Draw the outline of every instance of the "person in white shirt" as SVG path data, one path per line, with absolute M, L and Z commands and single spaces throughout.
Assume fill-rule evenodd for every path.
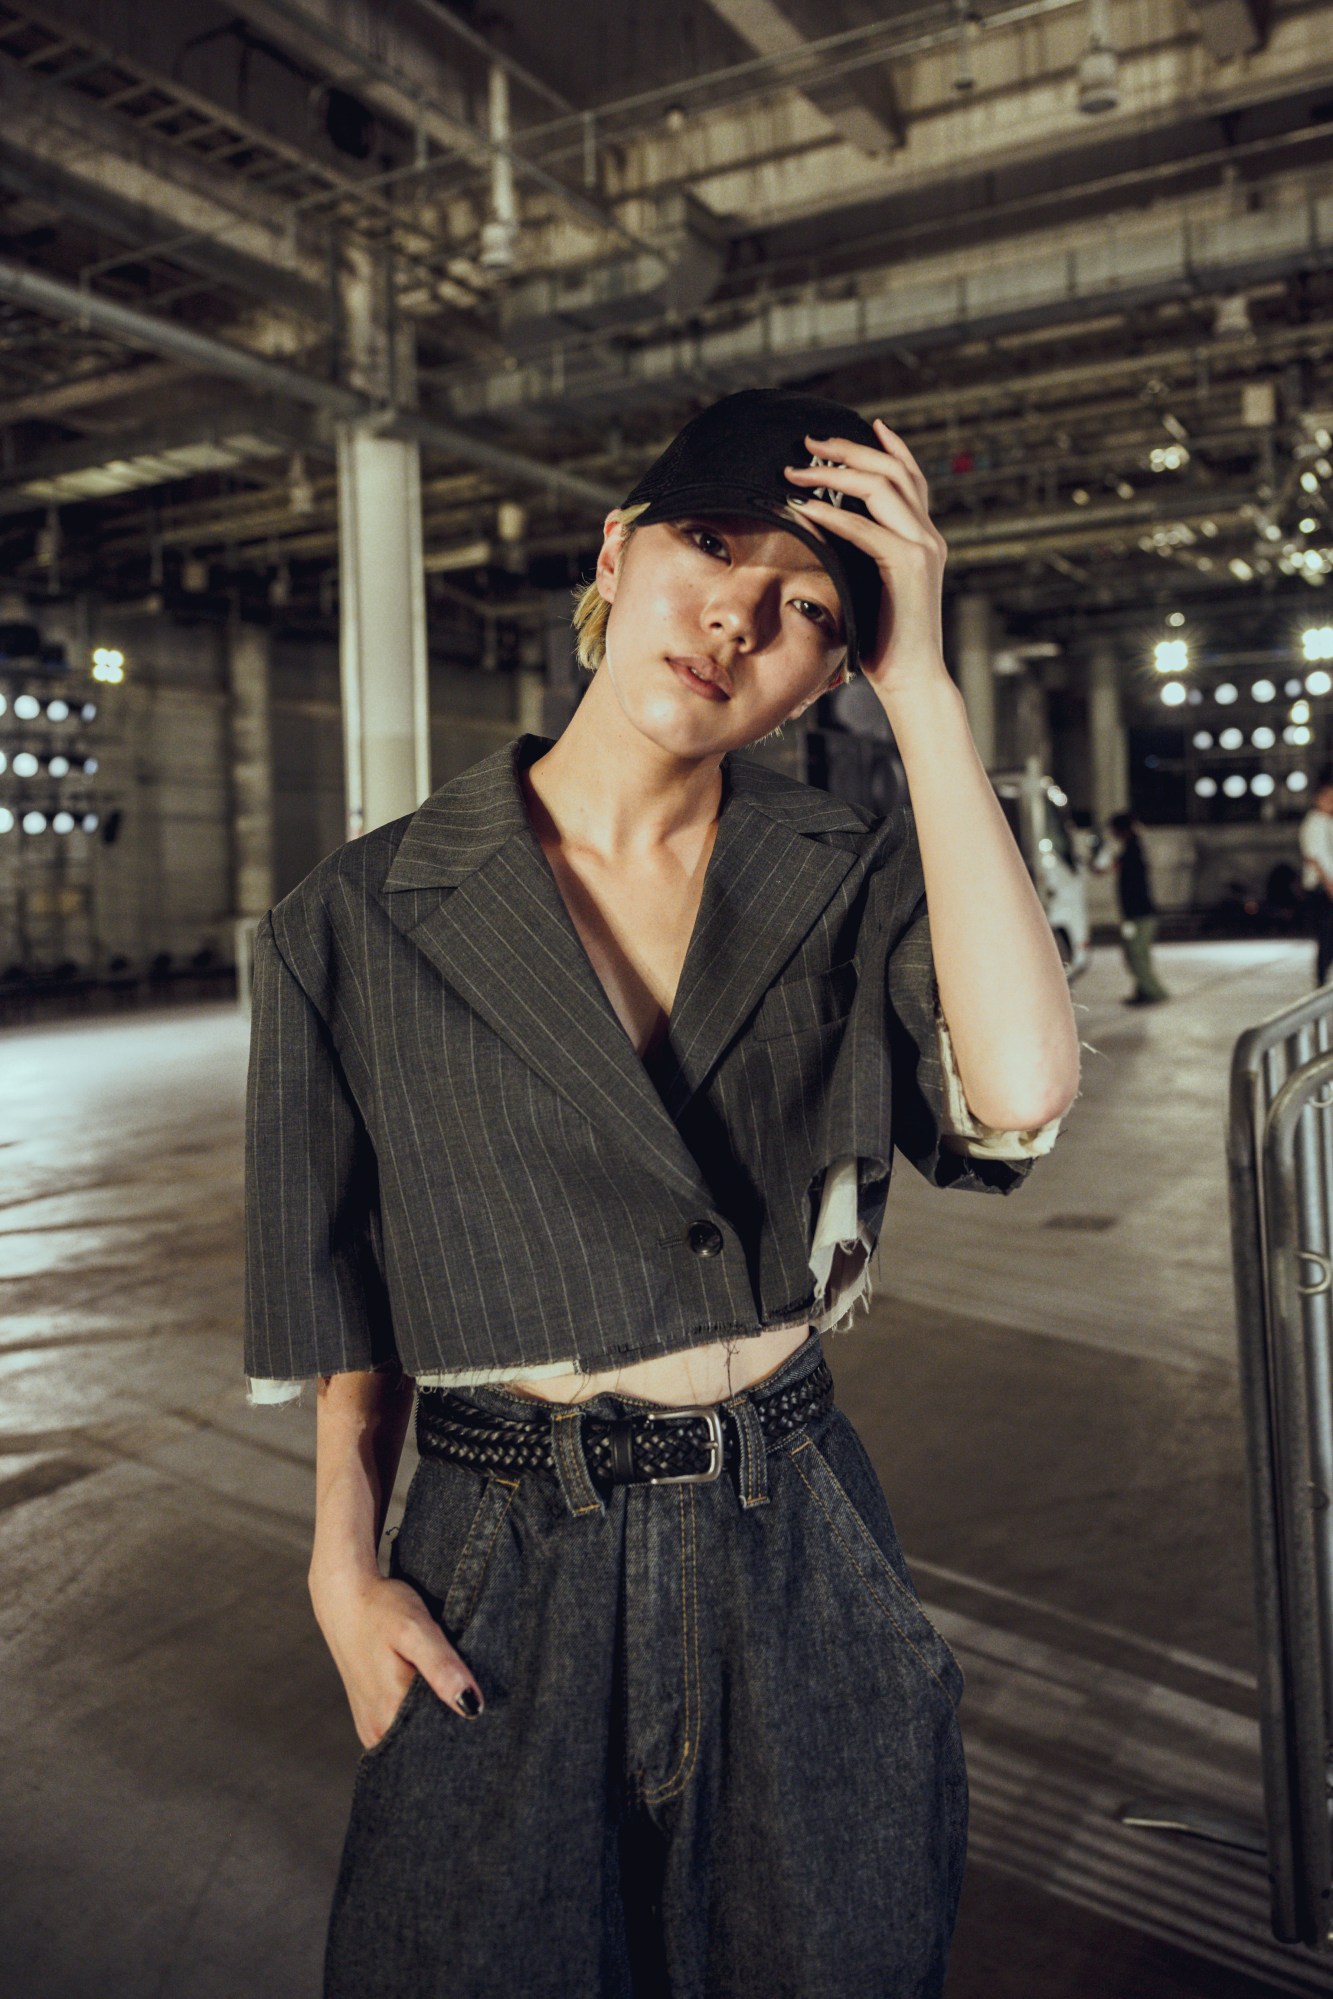
M 1324 982 L 1333 963 L 1333 782 L 1323 782 L 1315 793 L 1312 807 L 1306 814 L 1300 827 L 1299 842 L 1303 865 L 1302 882 L 1310 897 L 1316 946 L 1316 985 Z

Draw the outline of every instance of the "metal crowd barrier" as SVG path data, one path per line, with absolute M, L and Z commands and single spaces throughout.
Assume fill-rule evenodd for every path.
M 1273 1933 L 1278 1940 L 1326 1950 L 1332 1941 L 1333 1845 L 1330 1835 L 1333 1759 L 1333 986 L 1325 986 L 1240 1037 L 1233 1055 L 1228 1146 L 1234 1276 L 1255 1572 L 1261 1738 Z

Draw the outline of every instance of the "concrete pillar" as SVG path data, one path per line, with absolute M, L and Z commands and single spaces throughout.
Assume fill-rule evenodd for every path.
M 348 838 L 353 838 L 415 808 L 430 790 L 429 700 L 418 445 L 381 434 L 377 424 L 342 425 L 337 440 L 340 570 L 340 649 Z M 395 324 L 388 263 L 362 248 L 352 251 L 341 289 L 346 378 L 390 407 L 411 404 L 414 388 L 409 332 Z
M 954 602 L 954 664 L 974 740 L 983 764 L 990 769 L 996 762 L 996 704 L 991 652 L 992 640 L 990 599 L 980 593 L 963 593 Z
M 1088 698 L 1089 762 L 1091 781 L 1091 807 L 1095 822 L 1101 827 L 1113 812 L 1130 807 L 1127 731 L 1124 722 L 1115 648 L 1109 636 L 1094 636 L 1089 653 Z
M 274 900 L 273 849 L 273 785 L 270 726 L 270 637 L 265 628 L 236 621 L 228 628 L 226 643 L 229 708 L 228 713 L 231 798 L 233 914 L 240 919 L 261 916 Z

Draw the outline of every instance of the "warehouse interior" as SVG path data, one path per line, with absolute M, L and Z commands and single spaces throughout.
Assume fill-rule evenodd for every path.
M 1306 947 L 1255 915 L 1333 756 L 1333 16 L 1331 0 L 680 0 L 670 9 L 581 0 L 555 14 L 537 0 L 0 1 L 0 1050 L 8 1473 L 0 1481 L 0 1570 L 13 1581 L 27 1804 L 3 1835 L 19 1894 L 3 1938 L 24 1999 L 296 1999 L 311 1982 L 353 1744 L 302 1596 L 312 1414 L 243 1408 L 236 1339 L 247 957 L 256 921 L 340 843 L 395 816 L 523 730 L 557 737 L 583 692 L 569 622 L 610 510 L 689 416 L 732 389 L 798 386 L 886 417 L 918 457 L 947 546 L 947 654 L 987 767 L 1048 776 L 1081 828 L 1128 807 L 1142 823 L 1191 1031 L 1119 1015 L 1110 884 L 1088 882 L 1099 949 L 1079 990 L 1090 1068 L 1070 1179 L 1033 1192 L 1020 1244 L 1047 1272 L 1021 1309 L 994 1304 L 1003 1217 L 966 1218 L 976 1246 L 945 1301 L 884 1274 L 876 1308 L 905 1355 L 902 1400 L 850 1342 L 833 1359 L 881 1452 L 925 1486 L 940 1469 L 926 1414 L 944 1394 L 997 1514 L 971 1551 L 998 1581 L 969 1594 L 948 1499 L 902 1500 L 930 1599 L 963 1648 L 991 1615 L 1023 1635 L 1028 1710 L 1014 1720 L 1001 1648 L 975 1671 L 987 1803 L 951 1999 L 1333 1991 L 1333 1972 L 1265 1940 L 1260 1876 L 1233 1858 L 1083 1842 L 1087 1744 L 1071 1746 L 1054 1818 L 1006 1762 L 1071 1646 L 1089 1672 L 1056 1698 L 1161 1727 L 1160 1763 L 1097 1766 L 1097 1827 L 1131 1783 L 1204 1784 L 1254 1807 L 1253 1676 L 1219 1130 L 1231 1039 L 1307 984 Z M 893 787 L 882 713 L 852 688 L 757 752 L 808 781 Z M 71 1664 L 114 1591 L 115 1722 Z M 167 1811 L 132 1670 L 139 1599 L 172 1777 Z M 1100 1476 L 1129 1484 L 1096 1518 L 1105 1589 L 1087 1574 L 1074 1519 Z M 1104 1455 L 1050 1442 L 1072 1409 L 1116 1408 Z M 47 1551 L 74 1535 L 92 1594 L 55 1589 Z M 991 1412 L 1008 1395 L 1032 1474 L 1020 1491 Z M 71 1854 L 88 1922 L 62 1924 L 48 1882 Z M 948 1236 L 910 1188 L 894 1243 Z M 1141 1150 L 1155 1101 L 1179 1089 L 1175 1144 Z M 180 1601 L 207 1574 L 236 1645 Z M 198 1795 L 218 1805 L 219 1846 L 191 1845 Z M 229 1788 L 237 1729 L 268 1774 Z M 218 1689 L 201 1749 L 188 1720 L 202 1685 Z M 1149 1432 L 1182 1486 L 1136 1464 Z M 166 1552 L 142 1519 L 146 1497 L 171 1525 Z M 150 1193 L 167 1220 L 126 1240 Z M 1166 1684 L 1190 1744 L 1166 1742 Z M 1242 950 L 1223 912 L 1260 926 Z

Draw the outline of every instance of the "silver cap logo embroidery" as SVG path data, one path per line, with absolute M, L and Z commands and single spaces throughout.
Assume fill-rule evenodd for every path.
M 812 495 L 836 507 L 841 507 L 846 496 L 840 491 L 824 487 L 810 489 Z M 831 466 L 835 463 L 812 454 L 810 461 L 812 467 L 827 465 Z

